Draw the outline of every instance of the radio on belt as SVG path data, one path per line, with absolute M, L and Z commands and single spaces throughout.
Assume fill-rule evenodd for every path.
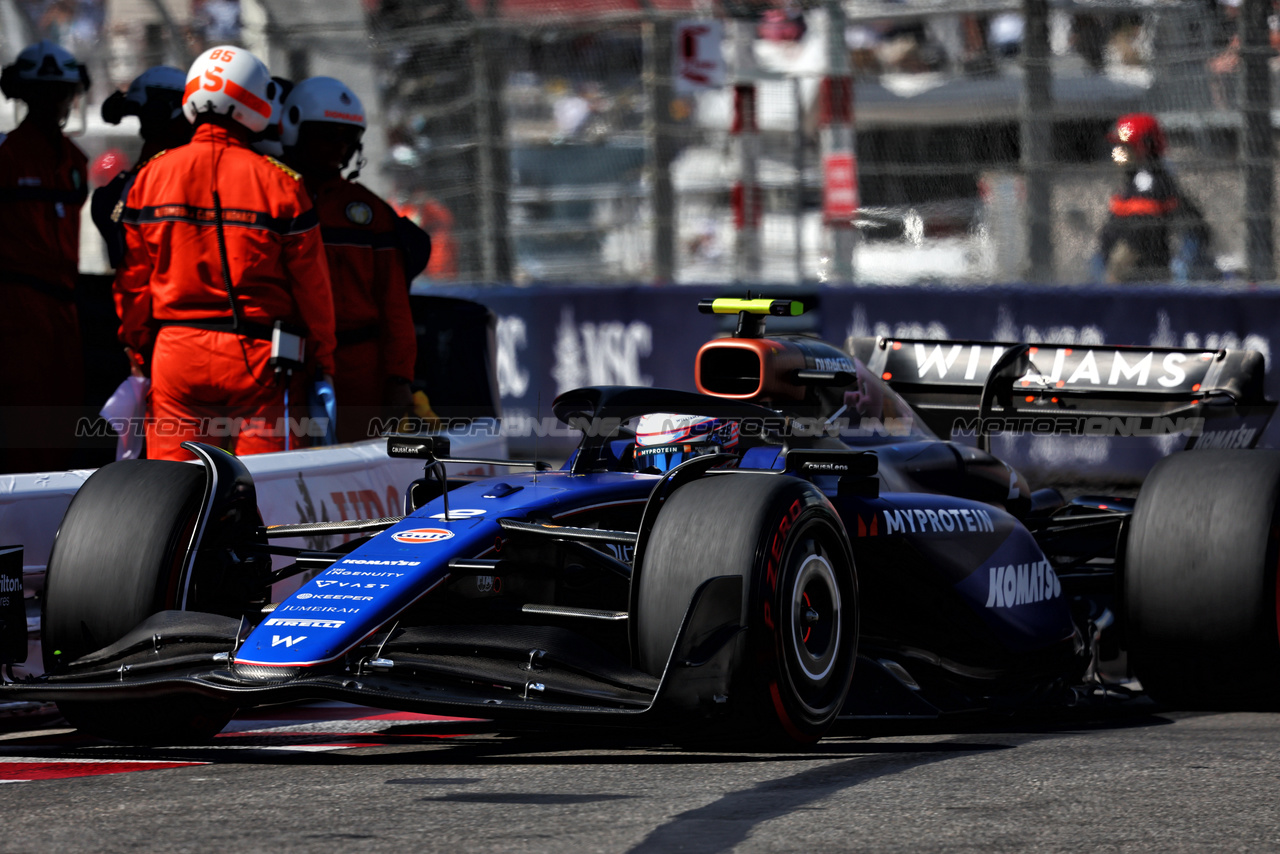
M 268 365 L 278 370 L 291 371 L 300 370 L 304 365 L 305 341 L 301 334 L 283 321 L 277 320 L 274 324 L 271 341 L 271 352 Z

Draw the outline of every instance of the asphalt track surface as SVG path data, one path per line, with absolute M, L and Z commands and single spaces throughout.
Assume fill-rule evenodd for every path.
M 921 852 L 944 851 L 1199 852 L 1280 851 L 1280 713 L 1167 714 L 1142 703 L 1108 712 L 996 726 L 888 732 L 870 738 L 841 733 L 808 752 L 790 755 L 683 751 L 651 740 L 567 734 L 498 735 L 477 724 L 335 704 L 243 714 L 209 747 L 151 749 L 127 748 L 87 739 L 48 720 L 43 728 L 11 723 L 0 745 L 0 809 L 5 825 L 0 851 L 292 852 L 297 851 L 476 852 Z

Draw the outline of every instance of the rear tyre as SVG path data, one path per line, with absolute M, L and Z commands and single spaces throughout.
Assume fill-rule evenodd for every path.
M 858 633 L 856 576 L 847 536 L 837 514 L 816 486 L 796 478 L 767 474 L 734 474 L 708 477 L 678 488 L 666 502 L 656 520 L 644 553 L 636 605 L 638 649 L 641 668 L 658 677 L 663 673 L 694 592 L 708 579 L 735 575 L 743 578 L 742 624 L 747 629 L 743 655 L 735 662 L 729 704 L 731 719 L 728 726 L 716 724 L 716 737 L 742 746 L 791 747 L 813 744 L 829 729 L 844 704 L 853 675 Z
M 1205 450 L 1180 453 L 1161 461 L 1148 476 L 1137 500 L 1127 547 L 1124 590 L 1126 637 L 1132 670 L 1150 695 L 1164 704 L 1185 708 L 1255 708 L 1275 705 L 1280 698 L 1280 633 L 1277 628 L 1277 569 L 1280 558 L 1277 512 L 1280 506 L 1280 451 Z
M 60 526 L 49 559 L 43 603 L 41 634 L 44 667 L 50 673 L 67 673 L 75 659 L 113 643 L 153 613 L 181 606 L 179 585 L 183 562 L 197 523 L 206 480 L 202 466 L 176 462 L 143 460 L 114 462 L 94 473 L 76 493 Z M 186 696 L 143 701 L 91 701 L 59 702 L 59 709 L 73 726 L 113 740 L 138 743 L 179 743 L 208 740 L 228 722 L 235 710 L 213 700 Z

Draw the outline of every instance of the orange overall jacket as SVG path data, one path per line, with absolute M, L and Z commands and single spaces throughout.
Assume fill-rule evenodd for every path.
M 307 358 L 321 373 L 333 374 L 335 346 L 333 304 L 328 268 L 313 207 L 298 174 L 249 148 L 245 134 L 204 122 L 188 145 L 158 155 L 137 174 L 123 215 L 127 251 L 115 281 L 115 301 L 121 321 L 120 340 L 151 361 L 152 397 L 147 437 L 149 458 L 187 459 L 178 446 L 184 440 L 209 441 L 241 454 L 285 448 L 286 436 L 279 428 L 285 388 L 268 366 L 270 325 L 281 319 L 305 334 Z M 240 335 L 231 333 L 232 308 L 223 276 L 223 257 L 217 224 L 220 207 L 227 273 L 242 326 Z
M 413 380 L 417 345 L 394 209 L 373 193 L 357 183 L 337 177 L 316 186 L 314 196 L 332 283 L 337 335 L 335 389 L 338 408 L 338 440 L 355 441 L 369 437 L 368 420 L 379 413 L 388 379 Z

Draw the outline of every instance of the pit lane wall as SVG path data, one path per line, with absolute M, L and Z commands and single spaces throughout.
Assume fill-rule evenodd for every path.
M 812 332 L 839 346 L 851 336 L 873 335 L 1085 344 L 1256 349 L 1267 357 L 1267 397 L 1280 400 L 1280 378 L 1272 364 L 1272 342 L 1280 333 L 1280 288 L 1215 285 L 1050 286 L 1040 285 L 963 286 L 863 286 L 846 288 L 752 285 L 753 294 L 803 299 L 813 309 L 801 318 L 769 318 L 768 332 Z M 629 384 L 694 389 L 693 362 L 699 346 L 708 339 L 733 332 L 733 319 L 697 314 L 698 298 L 744 294 L 746 287 L 467 287 L 415 286 L 416 293 L 458 297 L 483 303 L 497 315 L 497 374 L 504 415 L 504 431 L 513 453 L 551 456 L 571 451 L 575 437 L 554 422 L 549 405 L 557 393 L 586 384 Z M 1185 437 L 1137 438 L 996 436 L 992 449 L 1032 478 L 1047 483 L 1060 481 L 1137 482 L 1160 457 L 1185 445 Z M 1258 444 L 1280 448 L 1280 430 L 1273 422 Z

